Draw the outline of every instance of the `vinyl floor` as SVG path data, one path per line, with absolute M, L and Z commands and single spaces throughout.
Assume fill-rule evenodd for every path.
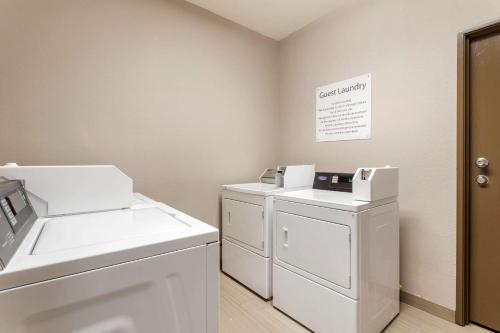
M 220 307 L 220 333 L 301 333 L 310 331 L 279 311 L 272 307 L 271 302 L 267 302 L 262 299 L 226 275 L 221 273 L 220 280 L 221 286 Z M 400 313 L 384 332 L 389 333 L 406 333 L 410 332 L 433 333 L 492 333 L 488 330 L 472 325 L 462 327 L 446 321 L 403 303 L 401 303 Z

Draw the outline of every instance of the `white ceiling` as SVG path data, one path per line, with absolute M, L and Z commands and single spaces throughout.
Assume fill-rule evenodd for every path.
M 257 32 L 274 39 L 279 40 L 298 30 L 322 16 L 350 0 L 187 0 L 187 1 Z

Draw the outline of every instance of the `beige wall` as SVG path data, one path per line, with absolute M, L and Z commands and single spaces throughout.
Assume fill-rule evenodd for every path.
M 276 164 L 273 141 L 277 124 L 277 43 L 182 1 L 146 0 L 123 0 L 39 1 L 1 0 L 0 5 L 0 163 L 15 161 L 21 164 L 115 164 L 134 179 L 136 190 L 172 205 L 214 225 L 218 225 L 219 202 L 218 195 L 221 184 L 257 179 L 262 169 Z
M 499 1 L 453 0 L 425 1 L 377 0 L 342 8 L 280 42 L 280 132 L 279 155 L 280 163 L 297 163 L 316 162 L 318 170 L 352 171 L 357 167 L 389 164 L 400 168 L 401 240 L 401 279 L 404 290 L 450 308 L 455 309 L 455 261 L 456 121 L 456 36 L 459 31 L 500 16 L 500 5 Z M 315 88 L 326 84 L 372 72 L 372 139 L 346 142 L 315 143 Z

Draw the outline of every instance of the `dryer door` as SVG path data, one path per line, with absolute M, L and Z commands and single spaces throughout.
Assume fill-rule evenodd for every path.
M 350 288 L 350 275 L 351 270 L 350 263 L 351 259 L 350 238 L 350 229 L 348 226 L 278 211 L 276 214 L 276 255 L 279 260 L 328 281 L 345 288 Z
M 223 236 L 236 240 L 261 251 L 264 250 L 264 210 L 263 206 L 241 201 L 225 198 L 223 201 Z

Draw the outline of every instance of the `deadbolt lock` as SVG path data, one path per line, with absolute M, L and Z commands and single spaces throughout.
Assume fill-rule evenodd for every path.
M 489 180 L 489 178 L 487 176 L 483 175 L 478 175 L 476 178 L 476 182 L 481 186 L 486 186 L 488 184 Z
M 489 160 L 487 158 L 483 157 L 478 157 L 476 161 L 476 166 L 479 168 L 484 168 L 488 167 L 489 163 Z

